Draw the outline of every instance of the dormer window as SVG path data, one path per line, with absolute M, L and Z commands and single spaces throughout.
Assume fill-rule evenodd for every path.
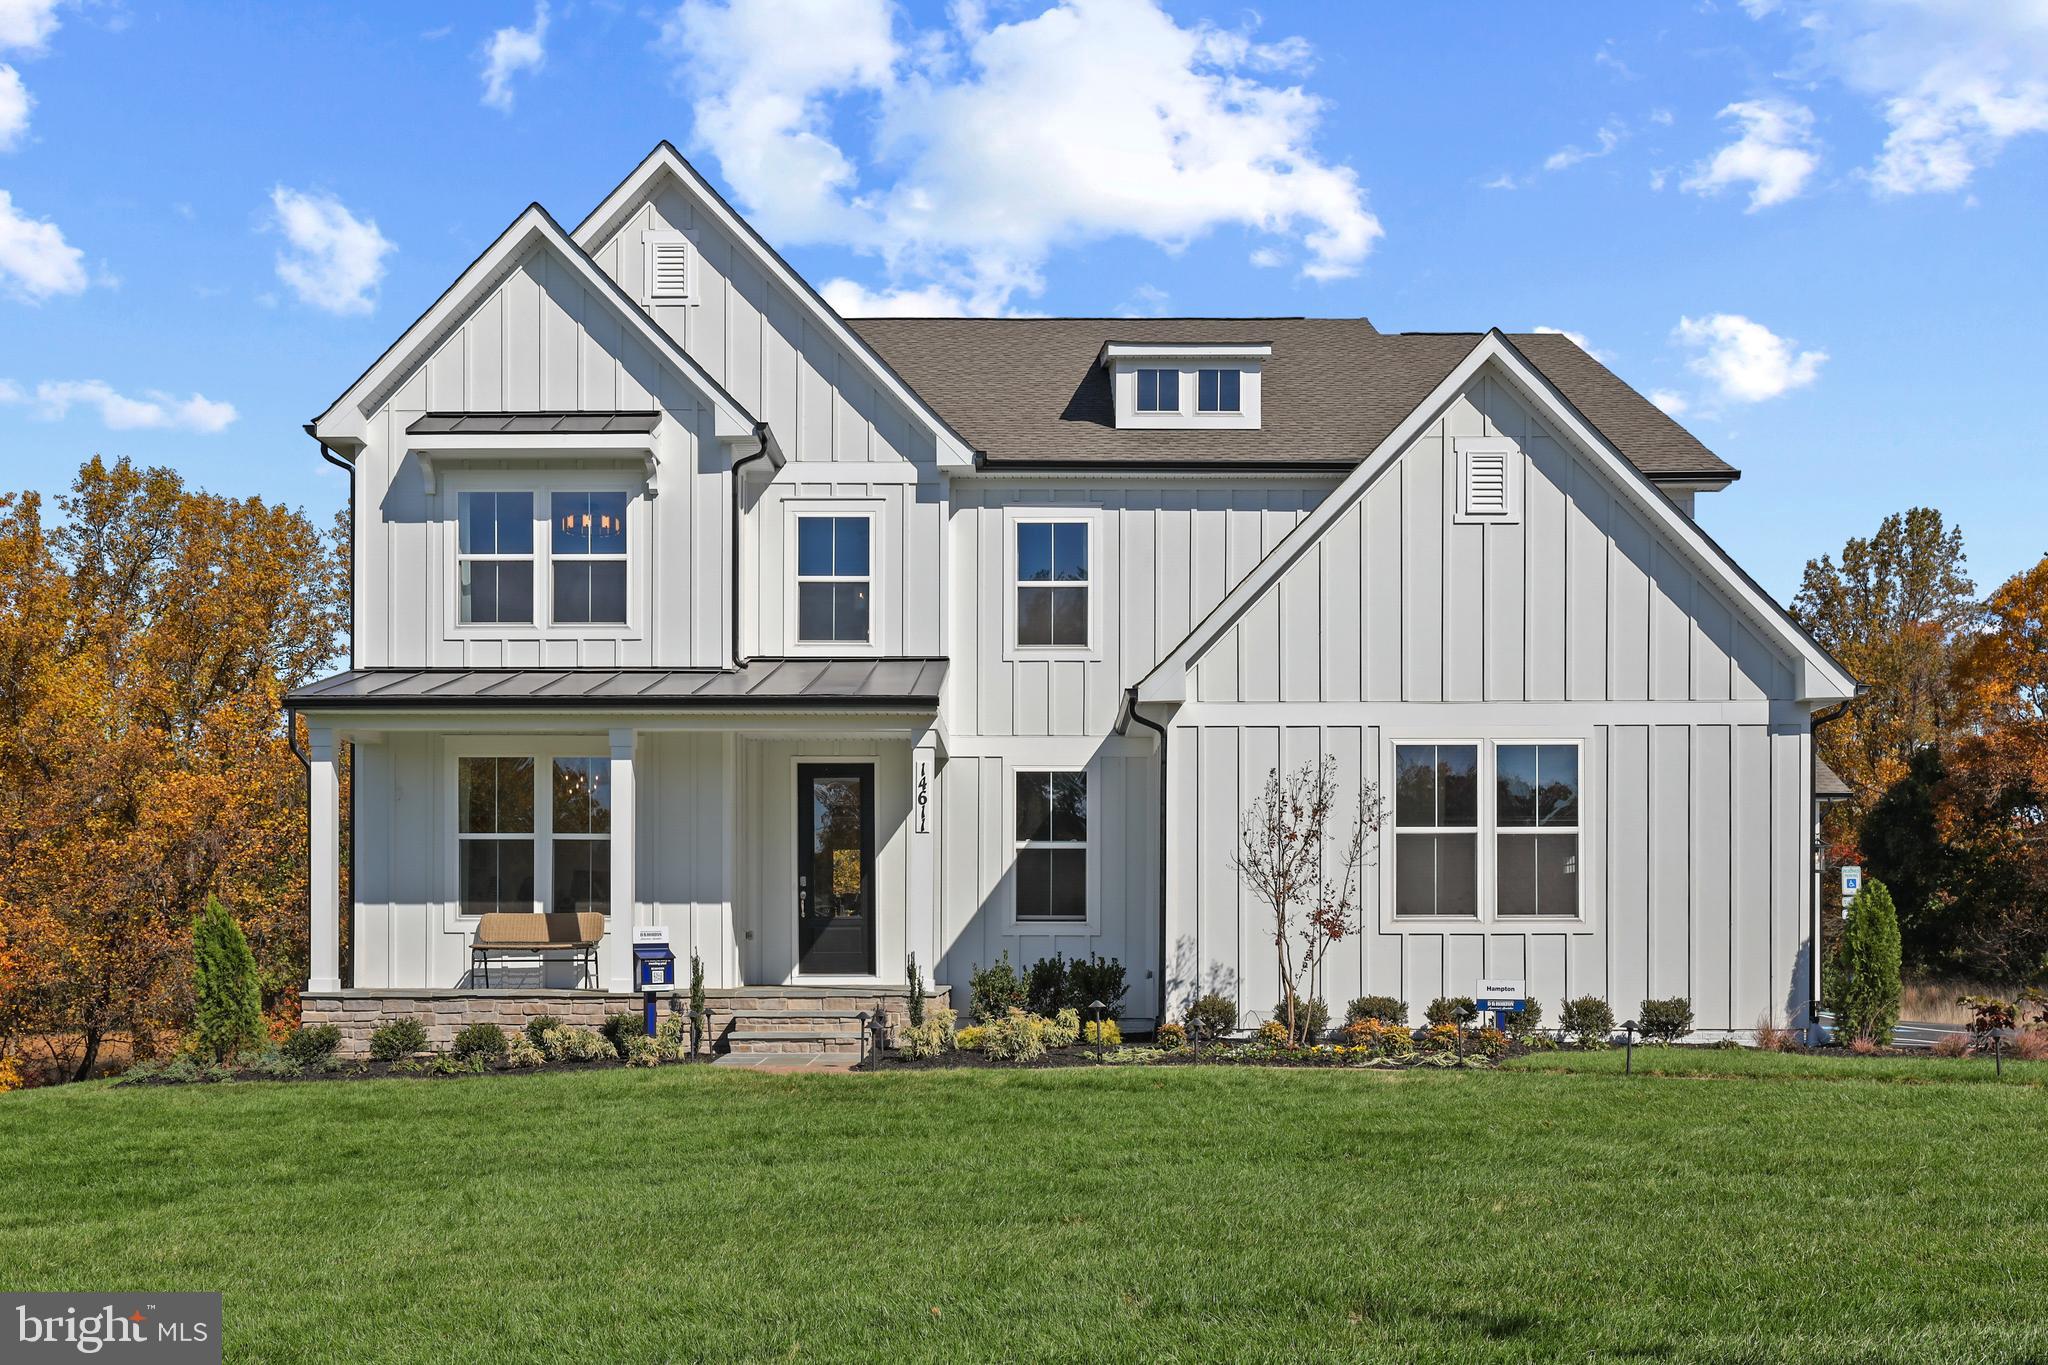
M 1152 413 L 1176 413 L 1180 411 L 1179 388 L 1179 373 L 1178 369 L 1142 368 L 1137 371 L 1137 411 Z
M 1198 411 L 1205 413 L 1236 413 L 1240 411 L 1241 387 L 1241 371 L 1235 368 L 1204 368 L 1199 371 L 1198 386 Z
M 1264 366 L 1272 355 L 1272 345 L 1262 342 L 1130 342 L 1113 340 L 1104 344 L 1098 359 L 1108 373 L 1116 426 L 1121 429 L 1189 429 L 1258 430 L 1261 426 L 1261 383 Z

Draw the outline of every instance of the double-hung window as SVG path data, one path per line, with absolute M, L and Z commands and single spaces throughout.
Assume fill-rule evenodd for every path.
M 611 764 L 606 757 L 556 757 L 552 762 L 551 820 L 552 889 L 551 908 L 558 912 L 592 911 L 608 913 L 611 905 L 610 868 Z
M 1572 744 L 1501 744 L 1496 747 L 1496 913 L 1502 917 L 1553 916 L 1574 917 L 1580 913 L 1579 872 L 1580 850 L 1579 749 Z
M 1156 413 L 1176 413 L 1180 411 L 1179 383 L 1180 371 L 1167 368 L 1141 368 L 1136 371 L 1137 389 L 1136 411 Z
M 1478 881 L 1479 823 L 1479 745 L 1419 743 L 1395 746 L 1395 914 L 1400 917 L 1476 917 L 1479 912 Z
M 559 625 L 620 624 L 627 622 L 627 492 L 557 492 L 551 495 L 551 538 L 550 571 L 553 582 L 553 622 Z
M 871 636 L 871 520 L 866 516 L 801 515 L 797 519 L 797 637 L 800 643 L 869 643 Z
M 1016 919 L 1025 923 L 1085 922 L 1088 917 L 1087 895 L 1088 847 L 1087 774 L 1083 771 L 1038 771 L 1016 772 Z
M 467 624 L 530 624 L 533 619 L 534 581 L 534 501 L 532 492 L 462 492 L 459 497 L 458 573 L 460 586 L 460 620 Z
M 1241 371 L 1235 368 L 1203 368 L 1198 373 L 1198 411 L 1208 413 L 1238 413 L 1241 409 Z
M 462 914 L 471 915 L 502 911 L 532 911 L 535 906 L 535 860 L 534 760 L 530 757 L 479 756 L 458 759 L 457 823 L 459 896 Z
M 1016 526 L 1017 645 L 1025 647 L 1085 647 L 1089 646 L 1090 598 L 1090 569 L 1089 522 L 1071 521 L 1020 521 Z

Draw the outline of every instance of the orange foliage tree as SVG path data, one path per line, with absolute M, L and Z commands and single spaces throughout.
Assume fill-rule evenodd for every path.
M 345 638 L 346 570 L 339 525 L 324 534 L 300 511 L 189 490 L 171 469 L 85 463 L 48 524 L 38 494 L 0 495 L 0 1056 L 25 1037 L 70 1037 L 82 1044 L 76 1075 L 89 1075 L 108 1034 L 129 1032 L 144 1050 L 190 1020 L 190 924 L 209 894 L 217 894 L 241 922 L 259 962 L 267 1008 L 287 1008 L 306 967 L 304 771 L 291 753 L 279 709 L 283 693 L 328 667 Z

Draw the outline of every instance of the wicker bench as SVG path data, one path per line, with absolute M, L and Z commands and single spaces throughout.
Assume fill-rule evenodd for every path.
M 492 953 L 539 957 L 550 952 L 572 952 L 579 955 L 585 979 L 594 983 L 598 978 L 596 951 L 603 935 L 607 917 L 597 912 L 552 913 L 492 912 L 481 915 L 471 944 L 472 980 L 489 987 L 489 964 Z

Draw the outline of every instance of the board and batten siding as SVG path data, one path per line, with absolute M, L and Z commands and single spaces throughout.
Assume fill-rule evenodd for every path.
M 938 658 L 946 652 L 945 487 L 937 477 L 860 477 L 861 466 L 831 467 L 826 481 L 818 465 L 791 463 L 764 485 L 744 487 L 747 532 L 743 640 L 750 655 L 774 656 L 804 652 L 859 654 L 860 647 L 809 646 L 800 641 L 788 608 L 794 564 L 792 516 L 813 510 L 823 514 L 869 513 L 874 522 L 870 547 L 871 618 L 878 627 L 870 653 Z M 878 469 L 875 474 L 914 473 L 909 465 Z
M 1567 445 L 1498 381 L 1483 377 L 1410 444 L 1193 663 L 1187 701 L 1170 720 L 1169 971 L 1176 1000 L 1217 988 L 1262 1017 L 1280 996 L 1270 911 L 1248 894 L 1234 865 L 1240 817 L 1275 768 L 1288 773 L 1326 753 L 1336 760 L 1342 790 L 1379 780 L 1389 746 L 1401 740 L 1576 740 L 1582 747 L 1582 923 L 1397 924 L 1390 916 L 1392 829 L 1385 831 L 1364 890 L 1364 933 L 1334 950 L 1319 990 L 1335 1011 L 1360 993 L 1402 996 L 1415 1018 L 1432 997 L 1469 994 L 1480 975 L 1524 977 L 1552 1021 L 1563 998 L 1599 994 L 1625 1019 L 1645 997 L 1688 996 L 1700 1029 L 1741 1029 L 1804 1017 L 1810 979 L 1808 713 L 1795 700 L 1793 663 L 1740 620 L 1732 603 L 1629 510 L 1607 473 Z M 1512 436 L 1523 455 L 1526 499 L 1520 524 L 1461 524 L 1454 519 L 1455 437 Z M 1493 853 L 1482 846 L 1482 896 Z
M 595 297 L 561 261 L 539 249 L 529 254 L 400 381 L 369 422 L 368 443 L 356 458 L 358 506 L 356 663 L 362 667 L 717 667 L 727 661 L 728 467 L 693 384 L 626 331 L 610 302 Z M 536 602 L 536 626 L 502 631 L 452 622 L 456 484 L 521 489 L 541 473 L 553 476 L 583 468 L 607 480 L 627 473 L 638 490 L 637 461 L 441 462 L 432 495 L 405 431 L 423 412 L 662 410 L 653 496 L 635 500 L 644 531 L 630 549 L 635 590 L 643 592 L 637 631 L 556 630 L 545 624 L 546 604 Z

